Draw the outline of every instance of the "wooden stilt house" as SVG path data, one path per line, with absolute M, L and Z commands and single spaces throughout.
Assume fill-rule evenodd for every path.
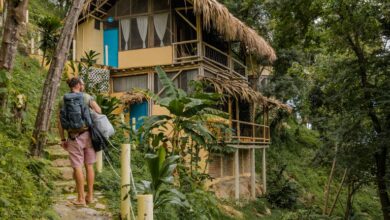
M 270 142 L 270 133 L 268 125 L 268 109 L 275 107 L 289 108 L 277 101 L 264 97 L 251 86 L 248 79 L 257 74 L 259 67 L 252 57 L 258 57 L 271 63 L 276 57 L 273 49 L 262 37 L 234 16 L 221 4 L 215 0 L 95 0 L 89 6 L 88 13 L 80 17 L 73 45 L 75 57 L 78 61 L 86 51 L 93 50 L 100 53 L 98 64 L 110 66 L 110 93 L 115 96 L 121 96 L 134 88 L 147 89 L 161 95 L 164 91 L 154 70 L 154 66 L 161 66 L 178 87 L 188 92 L 189 80 L 205 80 L 218 92 L 226 95 L 227 101 L 223 109 L 230 114 L 229 122 L 234 131 L 230 146 L 237 149 L 233 155 L 204 154 L 209 159 L 208 173 L 216 179 L 209 186 L 217 191 L 232 192 L 220 196 L 233 196 L 238 199 L 242 195 L 256 195 L 255 150 L 262 151 L 262 185 L 262 192 L 266 192 L 266 151 Z M 150 101 L 137 97 L 138 101 L 131 104 L 129 118 L 137 120 L 143 116 L 167 113 L 164 109 Z

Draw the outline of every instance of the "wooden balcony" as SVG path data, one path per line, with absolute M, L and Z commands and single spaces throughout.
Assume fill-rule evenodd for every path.
M 174 43 L 172 44 L 173 48 L 173 62 L 177 64 L 178 63 L 183 63 L 202 60 L 207 62 L 212 65 L 222 70 L 236 75 L 246 79 L 247 77 L 247 67 L 240 61 L 236 59 L 227 53 L 222 51 L 215 47 L 204 42 L 200 42 L 197 40 L 191 40 L 189 41 L 185 41 Z
M 245 144 L 266 145 L 270 144 L 270 131 L 269 126 L 254 123 L 242 121 L 234 120 L 232 120 L 231 128 L 233 129 L 233 133 L 230 142 L 234 143 Z
M 229 145 L 239 145 L 245 147 L 246 144 L 251 146 L 256 145 L 260 146 L 269 145 L 271 141 L 270 135 L 270 131 L 269 126 L 248 122 L 235 120 L 232 120 L 230 124 L 229 124 L 228 120 L 222 122 L 220 121 L 217 123 L 224 123 L 231 128 L 232 132 L 225 132 L 220 130 L 216 131 L 215 135 L 219 138 L 219 141 L 225 143 Z M 211 120 L 210 123 L 214 123 Z

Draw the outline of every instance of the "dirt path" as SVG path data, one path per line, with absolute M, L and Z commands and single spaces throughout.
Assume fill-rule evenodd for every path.
M 54 204 L 53 208 L 57 213 L 63 220 L 107 220 L 112 219 L 112 215 L 109 212 L 106 205 L 105 200 L 101 192 L 95 190 L 94 196 L 97 201 L 85 207 L 77 207 L 70 205 L 70 201 L 74 200 L 76 197 L 75 188 L 75 184 L 73 178 L 73 171 L 70 165 L 68 157 L 68 153 L 64 150 L 58 145 L 54 145 L 56 146 L 51 146 L 46 149 L 47 157 L 52 161 L 52 165 L 55 170 L 58 170 L 59 175 L 55 182 L 55 187 Z

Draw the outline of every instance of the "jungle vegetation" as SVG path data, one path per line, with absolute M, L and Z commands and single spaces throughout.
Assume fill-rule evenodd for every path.
M 253 201 L 239 201 L 219 200 L 210 192 L 203 190 L 202 183 L 207 176 L 182 167 L 180 147 L 185 144 L 186 139 L 174 140 L 158 135 L 152 137 L 142 136 L 155 140 L 155 148 L 149 149 L 144 146 L 134 152 L 134 176 L 141 190 L 162 196 L 156 202 L 158 219 L 183 219 L 189 216 L 193 219 L 236 219 L 224 212 L 221 206 L 229 206 L 242 213 L 243 219 L 366 219 L 390 219 L 389 180 L 390 110 L 390 5 L 387 1 L 371 0 L 221 0 L 234 14 L 265 37 L 275 49 L 278 58 L 273 65 L 273 74 L 262 91 L 265 95 L 274 96 L 294 107 L 292 115 L 278 110 L 271 115 L 272 143 L 270 147 L 268 165 L 270 186 L 268 194 Z M 43 152 L 45 144 L 56 141 L 52 113 L 56 100 L 65 90 L 62 71 L 70 43 L 66 36 L 73 32 L 80 6 L 86 1 L 8 0 L 8 7 L 14 12 L 6 14 L 14 22 L 6 22 L 2 30 L 2 41 L 0 53 L 0 102 L 2 110 L 0 116 L 0 219 L 55 219 L 55 215 L 51 209 L 52 172 Z M 208 108 L 215 95 L 193 97 L 171 88 L 171 99 L 157 99 L 171 109 L 177 128 L 184 129 L 197 143 L 190 153 L 196 165 L 199 143 L 213 143 L 214 137 L 202 128 L 203 118 L 196 114 L 202 111 L 219 115 L 221 114 Z M 27 55 L 27 44 L 30 33 L 22 21 L 28 6 L 32 25 L 50 28 L 42 22 L 48 22 L 54 25 L 47 32 L 49 37 L 40 45 L 52 59 L 50 71 L 41 67 L 40 63 Z M 97 187 L 105 192 L 113 212 L 119 212 L 117 200 L 120 189 L 112 171 L 106 169 L 98 179 Z M 12 108 L 17 94 L 27 94 L 28 109 L 22 130 L 13 123 Z M 176 143 L 177 154 L 171 156 L 161 148 L 167 140 Z M 154 123 L 163 123 L 162 118 L 151 117 L 146 120 L 144 130 L 153 129 Z M 109 114 L 116 102 L 106 97 L 100 97 Z M 180 184 L 172 189 L 172 168 L 177 169 Z M 119 169 L 117 153 L 114 148 L 109 150 L 114 168 Z M 114 146 L 126 141 L 126 137 L 119 132 L 112 142 Z M 205 105 L 197 106 L 190 104 L 193 99 L 201 99 Z M 196 107 L 195 111 L 185 112 L 185 105 Z M 160 78 L 168 87 L 170 82 L 160 73 Z M 121 126 L 117 129 L 132 130 L 126 126 Z M 63 21 L 60 33 L 58 20 Z M 167 171 L 163 173 L 153 172 L 157 169 Z M 49 94 L 54 94 L 51 99 L 44 98 Z M 164 208 L 162 201 L 169 201 Z M 136 141 L 142 147 L 141 138 Z

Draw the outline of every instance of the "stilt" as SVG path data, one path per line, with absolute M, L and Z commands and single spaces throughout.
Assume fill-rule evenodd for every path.
M 138 213 L 137 220 L 153 220 L 153 195 L 137 195 L 138 206 L 137 207 Z
M 235 170 L 235 199 L 238 200 L 240 195 L 240 185 L 239 174 L 240 176 L 239 167 L 239 149 L 237 149 L 235 153 L 235 157 L 234 161 L 235 167 L 234 172 Z
M 130 220 L 130 193 L 129 195 L 130 187 L 130 144 L 122 144 L 121 147 L 121 198 L 120 196 L 121 202 L 121 219 L 126 220 Z
M 263 191 L 264 195 L 267 191 L 266 175 L 266 148 L 263 148 L 262 163 L 262 171 L 263 187 L 263 188 L 264 193 Z
M 256 197 L 256 185 L 255 162 L 255 148 L 252 148 L 251 151 L 251 194 L 253 199 L 257 198 Z

